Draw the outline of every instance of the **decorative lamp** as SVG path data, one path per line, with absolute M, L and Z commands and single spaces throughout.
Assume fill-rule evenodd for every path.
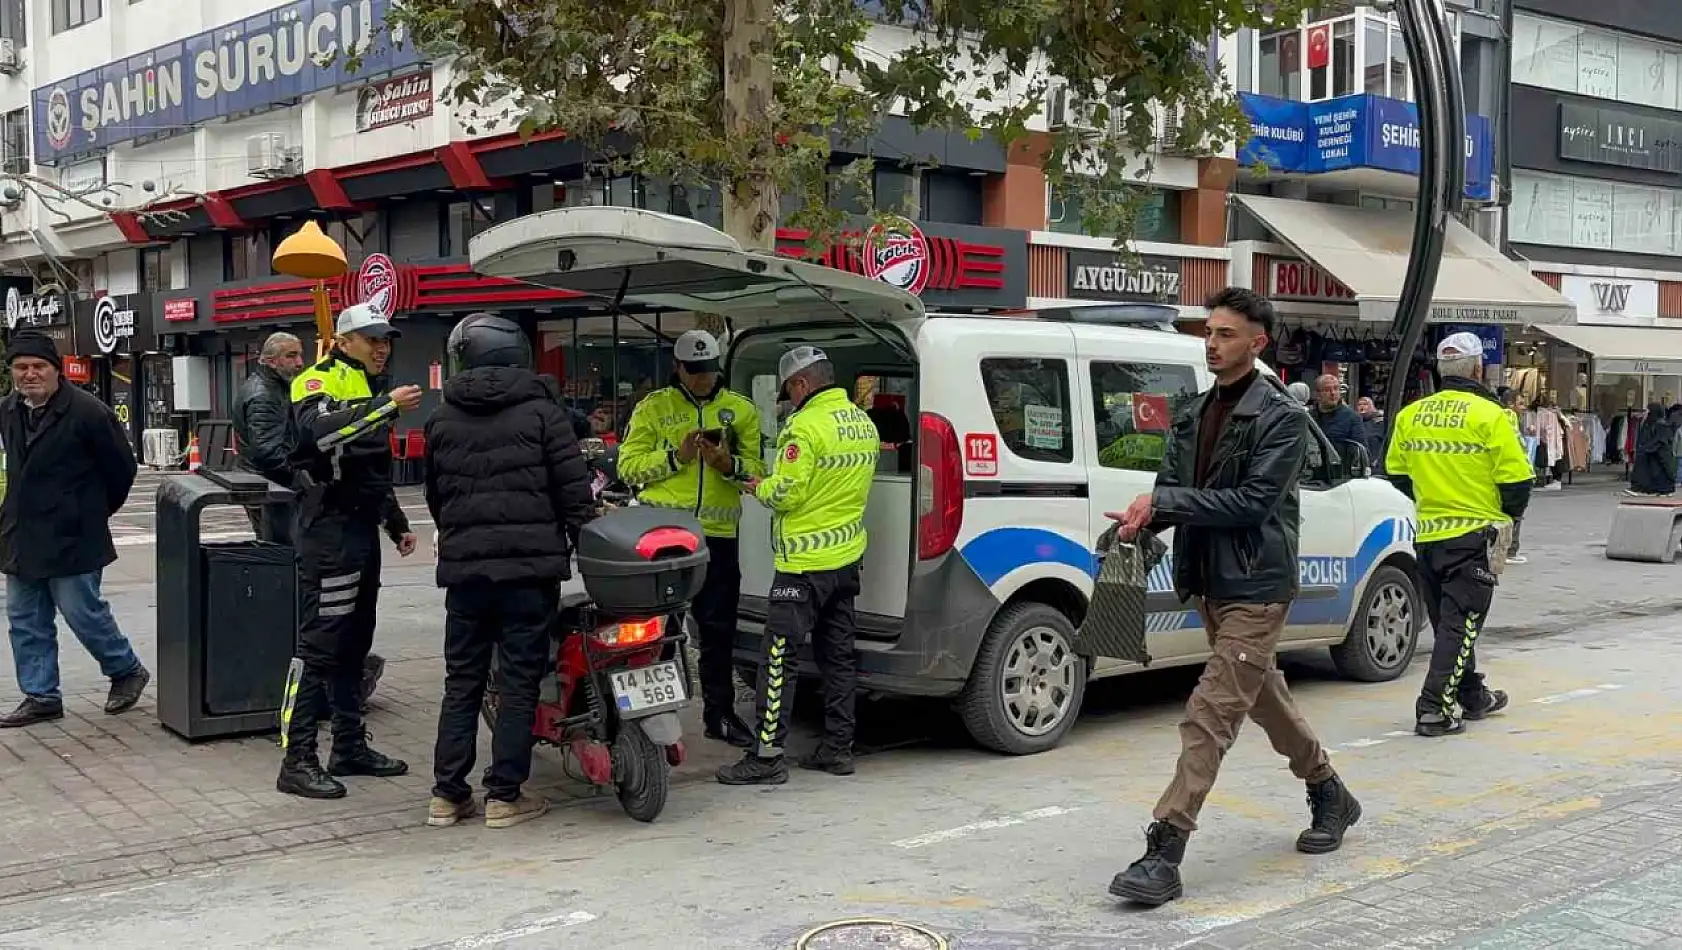
M 326 282 L 343 276 L 349 270 L 347 259 L 340 245 L 324 233 L 315 221 L 306 221 L 296 232 L 284 239 L 274 251 L 272 264 L 276 272 L 284 275 L 316 281 L 313 291 L 316 325 L 318 333 L 317 358 L 323 357 L 331 343 L 334 332 L 334 323 Z

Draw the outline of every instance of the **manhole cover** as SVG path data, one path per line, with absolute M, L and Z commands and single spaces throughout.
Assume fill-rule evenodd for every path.
M 795 950 L 950 950 L 950 944 L 946 939 L 933 931 L 915 924 L 875 919 L 856 919 L 825 924 L 809 931 L 798 940 Z

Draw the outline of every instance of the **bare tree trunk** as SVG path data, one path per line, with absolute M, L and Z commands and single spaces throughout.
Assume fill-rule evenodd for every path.
M 769 170 L 775 147 L 772 111 L 774 107 L 773 42 L 773 3 L 769 0 L 726 0 L 722 38 L 724 123 L 731 139 L 747 158 L 745 175 L 724 183 L 723 208 L 723 230 L 749 249 L 774 250 L 779 204 L 777 185 Z

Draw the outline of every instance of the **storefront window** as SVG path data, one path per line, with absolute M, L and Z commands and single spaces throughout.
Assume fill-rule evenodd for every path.
M 1181 239 L 1180 216 L 1180 193 L 1173 189 L 1148 189 L 1145 205 L 1139 210 L 1130 240 L 1176 243 Z M 1054 188 L 1049 192 L 1048 209 L 1048 229 L 1054 232 L 1069 234 L 1087 234 L 1082 217 L 1080 196 L 1076 194 L 1065 194 Z M 1109 237 L 1114 235 L 1095 235 Z
M 1513 19 L 1513 82 L 1626 103 L 1672 109 L 1682 108 L 1682 46 L 1517 12 Z
M 1547 174 L 1519 169 L 1514 171 L 1509 223 L 1510 238 L 1513 242 L 1657 255 L 1682 255 L 1682 190 Z
M 378 216 L 372 213 L 366 213 L 355 217 L 330 220 L 323 225 L 325 233 L 340 245 L 349 259 L 353 260 L 381 251 L 378 229 L 379 225 Z
M 224 234 L 224 280 L 237 281 L 272 275 L 272 249 L 271 236 L 267 229 L 250 232 L 230 232 Z

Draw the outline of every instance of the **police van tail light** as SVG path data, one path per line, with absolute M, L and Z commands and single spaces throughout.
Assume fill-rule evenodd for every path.
M 918 489 L 919 499 L 918 551 L 919 559 L 933 559 L 953 549 L 961 529 L 964 501 L 964 479 L 959 442 L 954 426 L 943 416 L 923 412 L 920 416 L 918 445 L 919 465 Z

